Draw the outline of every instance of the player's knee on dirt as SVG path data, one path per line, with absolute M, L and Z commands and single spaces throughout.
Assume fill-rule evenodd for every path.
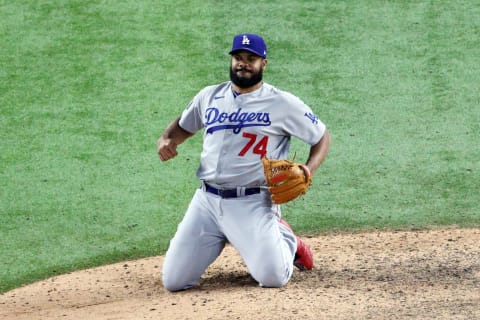
M 290 278 L 287 271 L 277 268 L 267 269 L 267 268 L 258 273 L 253 276 L 259 283 L 262 287 L 277 288 L 281 287 L 287 284 Z
M 168 276 L 164 273 L 162 277 L 162 282 L 165 289 L 171 292 L 173 292 L 190 289 L 191 288 L 197 284 L 198 283 L 194 281 L 190 281 L 190 282 L 186 281 L 184 277 L 180 277 L 173 275 L 173 278 L 172 276 Z
M 288 279 L 287 279 L 284 277 L 279 278 L 272 275 L 273 276 L 266 277 L 260 281 L 259 280 L 259 284 L 263 287 L 270 288 L 278 288 L 282 287 L 288 283 Z

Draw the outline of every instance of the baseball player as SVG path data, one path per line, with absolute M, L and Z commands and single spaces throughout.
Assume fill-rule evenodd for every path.
M 197 94 L 179 117 L 170 123 L 158 140 L 157 151 L 162 162 L 177 157 L 177 146 L 203 129 L 203 148 L 197 173 L 201 186 L 196 191 L 166 253 L 162 277 L 164 287 L 170 291 L 186 290 L 198 284 L 201 276 L 207 268 L 220 254 L 226 243 L 230 243 L 240 254 L 252 277 L 263 287 L 280 287 L 285 285 L 291 277 L 295 266 L 302 270 L 310 270 L 313 266 L 312 251 L 301 239 L 295 236 L 290 226 L 281 217 L 281 207 L 272 200 L 271 193 L 266 184 L 262 162 L 262 158 L 287 159 L 292 135 L 311 146 L 308 158 L 303 166 L 304 174 L 311 177 L 327 156 L 330 142 L 330 136 L 325 125 L 304 102 L 295 96 L 264 82 L 262 76 L 267 64 L 267 47 L 262 37 L 255 34 L 239 34 L 234 37 L 231 52 L 230 81 L 206 87 Z

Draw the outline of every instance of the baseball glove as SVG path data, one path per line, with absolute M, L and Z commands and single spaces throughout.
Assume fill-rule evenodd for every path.
M 294 199 L 301 195 L 305 194 L 312 181 L 311 173 L 307 166 L 287 160 L 283 160 L 269 159 L 265 157 L 262 160 L 265 177 L 271 196 L 273 202 L 277 204 L 285 203 Z

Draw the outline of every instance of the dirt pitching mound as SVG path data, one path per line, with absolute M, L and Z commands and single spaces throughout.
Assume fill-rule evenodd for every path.
M 375 232 L 352 234 L 327 234 L 316 237 L 303 237 L 312 248 L 315 256 L 315 270 L 308 272 L 295 271 L 292 279 L 286 287 L 275 289 L 260 288 L 249 275 L 241 259 L 232 247 L 227 246 L 221 256 L 206 272 L 199 287 L 185 292 L 169 293 L 162 286 L 160 275 L 164 257 L 157 257 L 125 262 L 63 275 L 10 291 L 0 296 L 0 319 L 170 319 L 337 319 L 480 319 L 480 229 L 448 229 L 421 231 Z

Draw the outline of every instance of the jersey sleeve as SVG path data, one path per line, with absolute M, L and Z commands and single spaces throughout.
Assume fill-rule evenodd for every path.
M 289 135 L 294 136 L 311 145 L 317 144 L 323 136 L 326 130 L 326 126 L 312 110 L 309 106 L 305 104 L 302 100 L 295 96 L 287 93 L 285 93 L 286 104 L 290 110 L 285 113 L 289 115 L 285 120 L 285 130 Z
M 191 100 L 184 111 L 182 112 L 179 123 L 180 127 L 189 132 L 194 133 L 198 131 L 204 127 L 204 124 L 202 120 L 202 103 L 204 94 L 204 90 L 202 90 Z

